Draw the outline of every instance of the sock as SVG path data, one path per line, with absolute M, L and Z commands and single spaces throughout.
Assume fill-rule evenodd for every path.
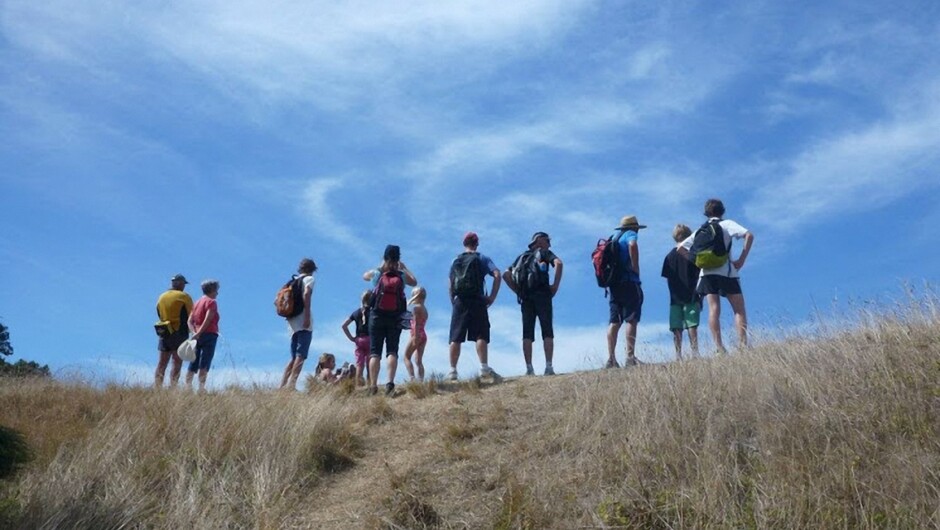
M 481 363 L 481 370 L 486 371 L 489 369 L 488 365 L 485 363 Z

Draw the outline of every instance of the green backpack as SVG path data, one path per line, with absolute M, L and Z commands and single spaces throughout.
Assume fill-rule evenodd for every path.
M 709 220 L 696 231 L 690 251 L 696 266 L 701 269 L 714 269 L 724 266 L 729 261 L 729 248 L 725 246 L 724 234 L 718 220 Z

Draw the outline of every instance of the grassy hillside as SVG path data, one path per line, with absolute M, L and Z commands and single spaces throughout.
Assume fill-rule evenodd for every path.
M 734 356 L 685 363 L 512 380 L 491 387 L 472 382 L 417 386 L 391 400 L 336 388 L 298 395 L 263 391 L 228 391 L 204 396 L 136 388 L 95 389 L 73 385 L 0 381 L 0 424 L 22 433 L 32 451 L 33 460 L 3 484 L 0 526 L 27 528 L 926 528 L 940 528 L 940 317 L 929 309 L 867 325 L 850 333 L 766 344 Z

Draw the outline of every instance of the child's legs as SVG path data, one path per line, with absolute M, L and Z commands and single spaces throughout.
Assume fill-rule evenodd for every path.
M 682 345 L 682 331 L 683 330 L 679 329 L 672 330 L 674 342 L 674 347 L 677 359 L 680 360 L 682 359 L 681 349 Z
M 412 335 L 406 347 L 404 355 L 404 364 L 409 377 L 409 378 L 414 379 L 415 376 L 414 369 L 411 358 L 416 349 L 415 341 L 416 341 L 415 337 L 416 336 Z
M 415 356 L 415 362 L 417 366 L 418 370 L 418 379 L 423 381 L 425 374 L 425 369 L 423 365 L 423 356 L 427 340 L 426 335 L 416 347 Z
M 691 353 L 693 357 L 698 357 L 699 355 L 698 340 L 697 327 L 688 328 L 688 332 L 690 341 Z

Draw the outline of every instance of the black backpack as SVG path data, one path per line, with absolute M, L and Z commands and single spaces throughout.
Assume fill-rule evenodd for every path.
M 547 273 L 543 272 L 540 267 L 541 258 L 542 258 L 540 250 L 530 250 L 518 256 L 511 267 L 511 277 L 513 282 L 517 288 L 520 300 L 524 299 L 529 295 L 540 288 L 549 285 Z
M 477 252 L 466 252 L 459 255 L 452 266 L 451 273 L 454 294 L 460 297 L 465 297 L 482 296 L 484 292 L 484 277 L 482 260 Z
M 729 249 L 725 244 L 724 234 L 718 220 L 710 220 L 705 223 L 695 232 L 690 252 L 695 265 L 701 269 L 713 269 L 721 267 L 729 261 Z

